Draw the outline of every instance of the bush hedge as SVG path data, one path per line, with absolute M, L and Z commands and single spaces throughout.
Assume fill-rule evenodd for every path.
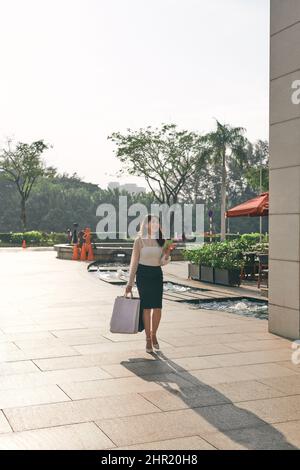
M 189 249 L 184 250 L 184 258 L 191 262 L 205 266 L 223 269 L 240 269 L 243 265 L 242 246 L 234 241 L 226 241 L 224 242 L 219 242 L 208 244 L 204 244 L 202 247 Z
M 67 238 L 65 233 L 53 233 L 55 232 L 48 233 L 36 231 L 30 231 L 25 233 L 19 232 L 21 233 L 0 233 L 0 246 L 5 247 L 13 247 L 22 246 L 22 241 L 25 240 L 28 246 L 52 246 L 56 244 L 65 243 Z
M 195 264 L 200 264 L 205 266 L 223 269 L 241 269 L 244 265 L 243 252 L 252 251 L 257 247 L 263 248 L 263 243 L 267 243 L 267 238 L 263 237 L 263 242 L 260 247 L 259 243 L 260 239 L 260 234 L 252 233 L 254 234 L 245 234 L 236 239 L 229 240 L 222 242 L 206 243 L 200 247 L 186 249 L 183 253 L 185 260 L 189 261 Z

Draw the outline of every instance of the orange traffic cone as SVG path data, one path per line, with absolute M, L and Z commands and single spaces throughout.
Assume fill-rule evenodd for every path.
M 94 261 L 94 256 L 93 249 L 91 243 L 88 246 L 88 256 L 87 260 L 90 261 Z
M 87 248 L 85 243 L 83 243 L 81 250 L 81 254 L 80 259 L 81 261 L 85 261 L 86 260 Z
M 73 253 L 72 260 L 77 260 L 79 259 L 79 255 L 78 246 L 76 243 L 73 247 Z
M 27 240 L 23 239 L 22 244 L 22 248 L 25 249 L 26 247 L 26 241 Z

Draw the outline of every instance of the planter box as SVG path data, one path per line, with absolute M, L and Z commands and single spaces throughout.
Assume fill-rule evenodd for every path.
M 200 268 L 200 280 L 204 282 L 214 283 L 214 279 L 215 277 L 214 272 L 214 268 L 212 267 L 205 266 L 201 265 Z
M 200 266 L 197 264 L 189 263 L 188 266 L 188 278 L 195 280 L 200 280 Z
M 215 284 L 217 284 L 229 286 L 233 286 L 240 285 L 240 271 L 238 270 L 233 270 L 215 268 Z

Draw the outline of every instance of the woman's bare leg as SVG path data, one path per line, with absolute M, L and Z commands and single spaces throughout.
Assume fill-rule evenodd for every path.
M 157 343 L 158 342 L 156 336 L 157 331 L 160 323 L 161 317 L 161 311 L 163 311 L 159 308 L 155 308 L 154 310 L 153 308 L 152 323 L 152 333 L 153 343 Z
M 147 343 L 147 348 L 151 348 L 152 347 L 151 336 L 151 309 L 144 309 L 143 311 L 143 315 L 144 325 Z

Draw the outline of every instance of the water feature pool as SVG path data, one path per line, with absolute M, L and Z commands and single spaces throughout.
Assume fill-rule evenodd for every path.
M 218 311 L 222 311 L 230 313 L 237 315 L 249 317 L 254 317 L 263 320 L 268 320 L 268 302 L 264 300 L 255 299 L 251 298 L 236 298 L 234 299 L 216 299 L 209 301 L 197 301 L 197 303 L 193 302 L 193 306 L 192 309 L 201 309 Z M 189 304 L 192 302 L 188 302 Z
M 243 297 L 238 297 L 218 298 L 220 295 L 220 291 L 215 291 L 212 289 L 196 288 L 186 285 L 180 284 L 175 282 L 165 281 L 163 286 L 164 296 L 167 300 L 189 304 L 191 309 L 197 310 L 202 309 L 216 311 L 222 311 L 246 317 L 254 317 L 263 320 L 268 319 L 268 302 L 265 300 Z M 124 285 L 128 282 L 129 274 L 128 265 L 119 263 L 108 263 L 105 265 L 95 262 L 88 265 L 88 271 L 99 280 L 118 285 Z
M 90 264 L 87 267 L 88 272 L 92 272 L 109 271 L 116 271 L 120 269 L 124 268 L 125 270 L 129 268 L 129 264 L 117 262 L 103 263 L 98 262 L 94 262 Z
M 168 281 L 164 281 L 164 285 L 163 286 L 164 292 L 183 293 L 192 293 L 205 292 L 209 289 L 195 288 L 184 285 Z

